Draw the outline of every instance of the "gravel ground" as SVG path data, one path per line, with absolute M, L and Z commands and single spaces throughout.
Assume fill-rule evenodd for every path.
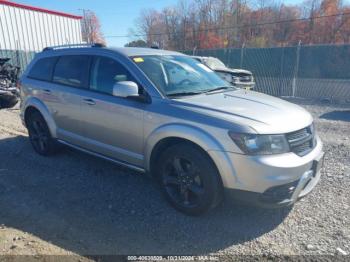
M 328 104 L 314 104 L 309 101 L 294 100 L 312 113 L 315 118 L 316 127 L 325 145 L 326 157 L 322 179 L 314 191 L 291 208 L 269 210 L 243 206 L 227 201 L 212 212 L 200 217 L 189 217 L 177 212 L 166 203 L 153 181 L 137 173 L 79 152 L 67 149 L 53 157 L 47 158 L 35 155 L 28 141 L 26 131 L 19 121 L 18 110 L 1 110 L 0 118 L 0 254 L 74 254 L 78 255 L 135 254 L 200 255 L 213 254 L 229 258 L 235 255 L 329 255 L 350 253 L 350 108 L 345 106 L 336 106 Z

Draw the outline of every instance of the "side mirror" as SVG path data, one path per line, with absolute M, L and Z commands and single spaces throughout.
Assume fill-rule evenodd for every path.
M 138 97 L 139 95 L 138 86 L 135 82 L 129 81 L 121 81 L 116 83 L 115 83 L 113 87 L 113 96 L 126 98 L 129 97 Z

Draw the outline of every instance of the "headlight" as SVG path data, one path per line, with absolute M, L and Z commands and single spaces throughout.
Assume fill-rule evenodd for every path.
M 261 155 L 278 154 L 290 152 L 289 144 L 286 139 L 285 135 L 267 135 L 247 134 L 243 134 L 239 133 L 229 132 L 229 135 L 231 138 L 243 152 L 249 155 Z

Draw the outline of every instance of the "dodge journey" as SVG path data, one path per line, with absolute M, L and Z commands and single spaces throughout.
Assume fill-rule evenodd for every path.
M 53 155 L 62 144 L 150 175 L 158 182 L 165 197 L 175 208 L 189 215 L 199 215 L 215 207 L 225 198 L 230 201 L 244 201 L 266 207 L 279 207 L 291 205 L 311 191 L 319 181 L 323 156 L 322 143 L 315 129 L 312 116 L 304 109 L 287 101 L 261 93 L 239 89 L 222 79 L 207 66 L 192 58 L 181 53 L 156 49 L 140 48 L 107 48 L 97 44 L 63 46 L 46 48 L 35 57 L 22 76 L 19 85 L 21 89 L 21 118 L 28 131 L 31 144 L 36 152 L 44 156 Z

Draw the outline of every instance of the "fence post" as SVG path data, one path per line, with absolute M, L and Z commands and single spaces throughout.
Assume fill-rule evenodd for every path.
M 228 60 L 227 65 L 230 69 L 231 67 L 231 53 L 232 49 L 230 47 L 228 50 Z
M 293 78 L 292 89 L 292 96 L 295 97 L 296 85 L 296 81 L 298 76 L 299 66 L 300 54 L 301 40 L 300 40 L 297 47 L 296 62 L 296 66 Z
M 285 49 L 282 45 L 281 50 L 282 48 L 281 60 L 280 67 L 280 71 L 279 92 L 278 96 L 280 97 L 282 94 L 283 77 L 283 73 L 284 61 L 284 57 Z
M 19 44 L 17 39 L 16 42 L 16 49 L 15 53 L 16 57 L 16 62 L 18 67 L 22 67 L 20 59 L 19 48 Z
M 196 54 L 196 52 L 197 46 L 194 46 L 192 55 L 195 56 Z
M 240 64 L 240 68 L 243 68 L 244 56 L 245 43 L 244 42 L 241 48 L 241 55 Z

